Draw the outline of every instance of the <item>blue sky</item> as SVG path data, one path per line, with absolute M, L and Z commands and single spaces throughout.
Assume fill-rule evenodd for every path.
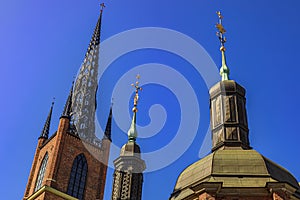
M 300 41 L 298 35 L 300 30 L 298 13 L 300 2 L 296 0 L 279 1 L 239 0 L 215 1 L 193 0 L 183 2 L 166 0 L 162 1 L 145 1 L 129 0 L 127 1 L 107 1 L 102 23 L 102 41 L 107 39 L 118 33 L 135 28 L 148 27 L 158 27 L 171 29 L 182 33 L 200 43 L 219 67 L 220 61 L 219 42 L 215 35 L 216 11 L 221 10 L 224 16 L 224 25 L 227 31 L 227 63 L 231 70 L 231 77 L 246 88 L 247 106 L 251 146 L 265 156 L 289 170 L 300 181 L 299 138 L 298 124 L 300 119 L 298 104 L 300 95 L 299 80 L 300 69 L 298 65 Z M 32 0 L 26 1 L 12 0 L 0 2 L 0 49 L 1 71 L 0 86 L 2 92 L 0 106 L 1 138 L 0 142 L 1 174 L 0 192 L 3 199 L 21 199 L 24 193 L 38 137 L 41 131 L 50 107 L 52 98 L 56 97 L 51 131 L 55 132 L 72 80 L 80 66 L 97 20 L 100 1 L 73 1 L 69 0 L 37 1 Z M 108 69 L 100 80 L 97 115 L 102 126 L 104 126 L 108 112 L 112 90 L 120 77 L 134 66 L 150 63 L 160 63 L 170 66 L 184 76 L 194 89 L 199 103 L 200 121 L 197 133 L 187 150 L 172 164 L 162 169 L 145 174 L 143 193 L 143 199 L 167 199 L 172 191 L 178 175 L 185 167 L 199 159 L 199 151 L 209 123 L 209 99 L 208 90 L 202 77 L 187 61 L 172 53 L 160 50 L 147 49 L 131 52 L 118 58 Z M 144 126 L 152 122 L 147 113 L 152 104 L 161 104 L 167 113 L 166 126 L 153 137 L 139 139 L 138 142 L 144 152 L 150 152 L 161 148 L 174 138 L 181 119 L 180 103 L 170 89 L 154 84 L 146 84 L 141 94 L 140 106 L 138 114 L 138 125 Z M 114 119 L 113 126 L 113 140 L 117 147 L 126 142 L 126 136 Z M 109 169 L 105 199 L 110 197 L 112 181 L 112 169 Z M 128 111 L 133 103 L 125 99 L 128 104 Z M 117 109 L 113 115 L 118 115 Z

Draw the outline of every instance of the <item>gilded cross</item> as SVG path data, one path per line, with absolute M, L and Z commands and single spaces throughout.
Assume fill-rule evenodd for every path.
M 222 24 L 222 22 L 223 16 L 222 16 L 220 11 L 218 11 L 217 14 L 219 19 L 219 23 L 216 24 L 216 28 L 218 29 L 218 32 L 216 33 L 221 43 L 221 49 L 219 50 L 224 51 L 225 51 L 225 47 L 224 45 L 226 41 L 226 39 L 224 35 L 224 34 L 226 31 Z

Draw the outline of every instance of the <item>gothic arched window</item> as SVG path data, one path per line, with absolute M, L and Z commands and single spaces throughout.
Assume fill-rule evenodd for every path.
M 84 196 L 84 191 L 86 182 L 88 167 L 86 159 L 84 155 L 85 154 L 79 154 L 74 160 L 70 176 L 69 181 L 67 193 L 68 194 L 79 199 L 80 200 L 82 200 Z
M 40 189 L 42 185 L 42 183 L 44 176 L 45 172 L 48 159 L 48 153 L 46 153 L 42 161 L 39 171 L 35 187 L 35 190 L 33 191 L 36 191 Z

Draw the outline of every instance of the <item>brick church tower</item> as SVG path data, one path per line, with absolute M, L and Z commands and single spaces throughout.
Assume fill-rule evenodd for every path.
M 49 137 L 50 124 L 52 115 L 53 103 L 42 132 L 39 138 L 23 200 L 61 200 L 65 199 L 72 200 L 103 200 L 109 154 L 111 141 L 111 132 L 112 108 L 110 111 L 104 135 L 101 140 L 96 137 L 95 130 L 96 95 L 98 84 L 98 57 L 100 45 L 100 37 L 102 14 L 104 5 L 102 4 L 100 15 L 85 57 L 76 80 L 71 89 L 65 105 L 64 110 L 60 118 L 58 129 L 53 135 Z

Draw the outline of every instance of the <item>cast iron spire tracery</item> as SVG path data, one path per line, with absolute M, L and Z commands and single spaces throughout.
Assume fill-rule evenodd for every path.
M 95 144 L 100 144 L 100 140 L 96 138 L 95 131 L 95 122 L 96 100 L 96 96 L 98 85 L 98 65 L 100 42 L 101 29 L 102 13 L 105 6 L 102 2 L 101 6 L 100 15 L 90 42 L 86 53 L 85 58 L 82 64 L 74 86 L 73 98 L 72 103 L 72 108 L 73 114 L 72 119 L 75 126 L 81 139 L 88 141 Z

